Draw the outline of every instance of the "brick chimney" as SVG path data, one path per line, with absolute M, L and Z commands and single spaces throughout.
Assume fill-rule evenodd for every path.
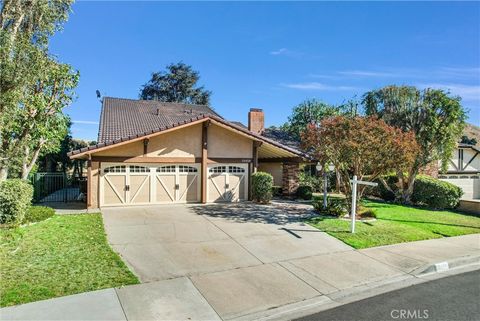
M 258 134 L 262 134 L 264 130 L 264 113 L 262 109 L 255 108 L 251 108 L 248 114 L 248 129 L 253 132 Z

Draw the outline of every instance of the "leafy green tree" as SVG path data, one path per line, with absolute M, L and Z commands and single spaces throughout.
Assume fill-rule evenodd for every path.
M 175 64 L 170 64 L 166 66 L 167 70 L 153 73 L 150 80 L 143 86 L 140 92 L 140 98 L 147 100 L 156 100 L 164 102 L 173 102 L 189 104 L 196 104 L 209 105 L 210 101 L 211 91 L 205 90 L 203 86 L 196 87 L 200 77 L 198 72 L 193 70 L 192 67 L 181 62 Z
M 442 161 L 442 170 L 445 170 L 448 162 L 454 150 L 465 125 L 466 115 L 458 97 L 451 97 L 446 91 L 435 89 L 428 89 L 422 90 L 409 86 L 388 86 L 381 89 L 368 92 L 363 96 L 363 104 L 367 115 L 375 116 L 382 119 L 388 124 L 401 129 L 405 132 L 413 131 L 420 148 L 413 163 L 407 170 L 397 171 L 399 190 L 396 198 L 403 203 L 410 203 L 415 179 L 421 168 L 433 162 Z M 391 191 L 390 187 L 382 180 L 383 185 Z
M 324 119 L 329 117 L 341 115 L 343 112 L 341 107 L 330 105 L 319 100 L 315 99 L 308 99 L 293 108 L 292 113 L 288 118 L 288 122 L 283 125 L 282 129 L 288 131 L 295 139 L 300 139 L 301 133 L 305 131 L 310 124 L 319 124 Z
M 48 43 L 50 36 L 60 29 L 68 17 L 72 0 L 17 1 L 13 0 L 1 1 L 0 25 L 0 104 L 0 180 L 6 179 L 9 169 L 20 169 L 9 175 L 26 178 L 41 153 L 55 150 L 59 145 L 67 130 L 68 119 L 62 112 L 63 108 L 72 102 L 79 75 L 69 65 L 61 64 L 48 53 Z

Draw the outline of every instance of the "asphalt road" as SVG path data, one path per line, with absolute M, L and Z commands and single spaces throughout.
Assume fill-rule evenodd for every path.
M 450 321 L 460 321 L 467 320 L 480 321 L 480 270 L 452 276 L 417 285 L 369 298 L 298 319 L 302 321 L 375 321 L 395 320 Z

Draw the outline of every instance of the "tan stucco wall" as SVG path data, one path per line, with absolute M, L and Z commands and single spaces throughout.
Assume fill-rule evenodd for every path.
M 152 157 L 201 157 L 202 128 L 202 124 L 197 124 L 167 133 L 151 138 L 149 142 L 147 156 Z
M 91 171 L 92 177 L 88 177 L 88 182 L 86 182 L 91 184 L 91 204 L 90 208 L 98 208 L 99 204 L 99 169 L 100 163 L 98 162 L 92 162 L 92 169 Z
M 271 174 L 273 177 L 275 186 L 282 186 L 283 170 L 283 168 L 282 163 L 259 163 L 258 167 L 258 171 L 266 172 Z
M 126 144 L 116 147 L 95 153 L 93 154 L 96 156 L 113 156 L 132 157 L 139 156 L 143 155 L 143 142 L 141 141 L 137 141 L 135 142 Z
M 234 132 L 212 124 L 208 129 L 208 158 L 252 158 L 252 140 Z
M 147 153 L 147 157 L 201 157 L 201 144 L 202 126 L 201 124 L 197 124 L 153 137 L 149 141 Z M 144 149 L 143 141 L 137 141 L 103 151 L 93 154 L 96 156 L 108 156 L 129 157 L 142 156 Z

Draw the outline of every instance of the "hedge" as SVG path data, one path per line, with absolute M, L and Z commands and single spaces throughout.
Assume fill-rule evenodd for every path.
M 415 181 L 413 193 L 412 197 L 412 201 L 418 205 L 421 205 L 436 209 L 454 209 L 458 204 L 463 192 L 461 188 L 448 182 L 439 180 L 425 175 L 418 175 Z
M 311 200 L 313 195 L 313 189 L 311 186 L 307 185 L 300 185 L 297 190 L 296 194 L 298 198 L 305 200 Z
M 21 223 L 29 206 L 30 206 L 33 195 L 33 188 L 28 181 L 19 179 L 8 179 L 0 183 L 0 224 L 16 225 Z
M 264 172 L 257 172 L 252 175 L 252 197 L 254 201 L 261 203 L 268 203 L 272 200 L 273 177 L 271 174 Z
M 415 205 L 424 206 L 435 209 L 451 209 L 456 207 L 463 192 L 460 188 L 450 183 L 424 175 L 417 175 L 415 182 L 412 197 L 412 201 Z M 396 195 L 386 189 L 381 182 L 377 180 L 378 186 L 370 190 L 368 194 L 380 197 L 386 201 L 395 201 Z M 397 175 L 385 175 L 384 178 L 391 189 L 396 193 L 398 189 L 396 185 L 395 185 L 398 181 Z
M 43 206 L 30 206 L 27 210 L 24 218 L 22 222 L 23 224 L 28 223 L 39 222 L 51 217 L 55 214 L 55 210 L 49 207 Z

